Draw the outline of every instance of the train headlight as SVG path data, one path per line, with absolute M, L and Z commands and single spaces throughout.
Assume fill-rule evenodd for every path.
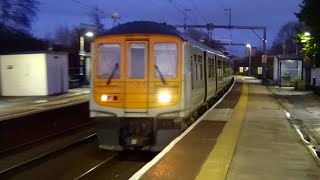
M 102 96 L 101 94 L 101 100 L 102 102 L 111 101 L 112 100 L 112 96 L 107 95 L 103 94 Z
M 168 92 L 162 92 L 158 95 L 157 100 L 158 98 L 158 102 L 162 103 L 166 103 L 170 102 L 172 97 L 171 96 Z

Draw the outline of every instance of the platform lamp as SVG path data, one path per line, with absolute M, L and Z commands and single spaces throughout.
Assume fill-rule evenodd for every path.
M 80 36 L 80 49 L 79 53 L 80 57 L 80 83 L 83 84 L 86 82 L 87 82 L 86 76 L 85 74 L 86 70 L 85 66 L 86 68 L 86 63 L 85 61 L 87 53 L 86 52 L 84 48 L 85 41 L 85 37 L 92 38 L 94 35 L 95 34 L 91 31 L 87 31 L 87 32 Z
M 250 44 L 246 44 L 246 47 L 249 48 L 249 77 L 251 74 L 251 45 Z

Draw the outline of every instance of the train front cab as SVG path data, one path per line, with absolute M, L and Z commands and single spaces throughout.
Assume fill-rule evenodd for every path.
M 164 147 L 181 132 L 181 120 L 184 115 L 182 72 L 182 40 L 178 37 L 166 35 L 151 35 L 147 36 L 141 35 L 115 35 L 97 38 L 94 44 L 94 56 L 92 84 L 92 95 L 90 103 L 90 116 L 97 122 L 97 132 L 100 148 L 111 150 L 120 150 L 128 148 L 132 149 L 134 148 L 158 151 Z

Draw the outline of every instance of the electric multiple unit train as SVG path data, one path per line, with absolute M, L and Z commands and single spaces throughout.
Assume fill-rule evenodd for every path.
M 94 119 L 97 125 L 97 134 L 100 148 L 112 150 L 137 149 L 141 150 L 160 151 L 189 126 L 204 112 L 217 101 L 230 86 L 233 79 L 232 63 L 230 59 L 220 52 L 210 48 L 189 37 L 167 24 L 145 21 L 137 21 L 119 25 L 106 32 L 103 36 L 97 37 L 93 44 L 92 87 L 90 103 L 90 117 Z

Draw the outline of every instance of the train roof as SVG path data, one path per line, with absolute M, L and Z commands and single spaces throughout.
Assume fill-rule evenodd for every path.
M 193 45 L 205 50 L 213 52 L 218 54 L 221 56 L 225 56 L 222 52 L 218 51 L 207 46 L 195 40 L 183 33 L 177 30 L 174 26 L 166 24 L 167 23 L 161 23 L 149 21 L 136 21 L 132 22 L 128 22 L 123 24 L 120 24 L 106 31 L 103 35 L 104 36 L 112 35 L 129 34 L 155 34 L 172 35 L 178 37 L 184 41 L 188 41 L 189 42 Z
M 182 39 L 182 40 L 186 40 L 182 33 L 181 32 L 177 30 L 172 26 L 165 23 L 160 23 L 148 21 L 133 21 L 135 22 L 130 22 L 122 24 L 120 24 L 108 30 L 103 34 L 106 35 L 110 35 L 129 34 L 156 34 L 171 35 L 176 36 Z

